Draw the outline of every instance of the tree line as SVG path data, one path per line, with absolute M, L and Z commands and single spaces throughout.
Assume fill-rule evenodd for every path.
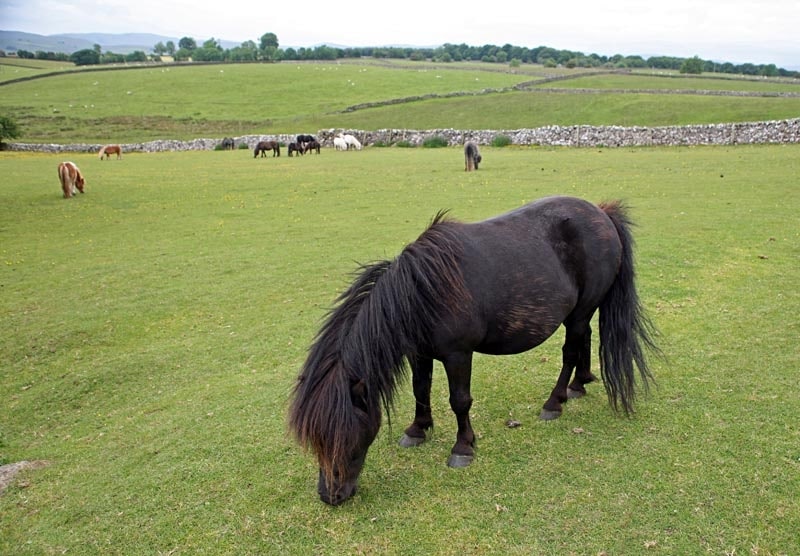
M 204 62 L 262 62 L 332 60 L 364 57 L 442 62 L 475 61 L 510 65 L 515 68 L 522 64 L 541 64 L 547 67 L 590 68 L 644 68 L 674 70 L 687 74 L 714 73 L 739 74 L 755 76 L 800 78 L 800 72 L 779 68 L 774 64 L 745 64 L 721 63 L 696 57 L 688 58 L 664 56 L 652 56 L 646 59 L 641 56 L 616 54 L 611 56 L 556 49 L 545 46 L 531 48 L 506 44 L 502 46 L 491 45 L 475 46 L 448 43 L 434 48 L 390 47 L 353 47 L 341 48 L 324 45 L 307 48 L 280 48 L 277 36 L 273 33 L 266 33 L 257 41 L 248 40 L 233 48 L 224 49 L 218 40 L 211 38 L 199 45 L 194 38 L 187 36 L 180 39 L 177 45 L 172 41 L 160 42 L 153 46 L 151 55 L 139 50 L 125 55 L 102 51 L 100 45 L 69 54 L 17 51 L 18 57 L 62 60 L 81 65 L 151 61 L 160 62 L 166 55 L 179 62 L 189 61 Z

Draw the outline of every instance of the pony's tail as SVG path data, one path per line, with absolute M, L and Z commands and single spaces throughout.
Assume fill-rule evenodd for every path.
M 102 159 L 105 153 L 106 148 L 104 145 L 99 151 L 99 159 L 103 160 Z
M 657 354 L 661 353 L 653 340 L 657 330 L 645 313 L 636 291 L 633 250 L 633 239 L 630 229 L 632 225 L 625 208 L 619 201 L 599 204 L 614 225 L 622 245 L 621 264 L 616 278 L 600 305 L 599 311 L 600 361 L 601 375 L 612 407 L 617 411 L 621 406 L 626 414 L 632 414 L 636 391 L 636 372 L 634 365 L 638 368 L 645 392 L 654 380 L 648 366 L 645 354 L 645 347 Z

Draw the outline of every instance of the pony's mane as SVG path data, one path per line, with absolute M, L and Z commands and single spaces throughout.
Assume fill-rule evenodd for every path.
M 440 211 L 416 241 L 408 245 L 397 258 L 359 266 L 352 283 L 338 298 L 312 344 L 294 390 L 294 398 L 290 409 L 289 424 L 301 444 L 315 452 L 324 471 L 329 473 L 346 463 L 343 459 L 351 447 L 357 422 L 350 391 L 353 384 L 364 382 L 368 407 L 375 408 L 382 405 L 389 414 L 398 383 L 406 374 L 405 360 L 424 346 L 433 328 L 443 317 L 459 308 L 459 301 L 465 299 L 466 291 L 458 262 L 462 248 L 457 232 L 459 224 L 446 218 L 446 211 Z

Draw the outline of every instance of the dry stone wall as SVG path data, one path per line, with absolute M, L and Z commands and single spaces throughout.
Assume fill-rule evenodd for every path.
M 624 147 L 800 143 L 800 118 L 796 119 L 758 122 L 656 127 L 591 126 L 585 125 L 563 126 L 547 126 L 530 129 L 502 130 L 472 130 L 438 129 L 425 130 L 385 129 L 373 131 L 346 129 L 324 129 L 317 132 L 316 137 L 324 147 L 333 147 L 333 138 L 340 133 L 349 133 L 357 137 L 364 146 L 379 144 L 389 146 L 401 143 L 412 146 L 420 146 L 427 138 L 438 137 L 445 139 L 450 146 L 462 145 L 466 140 L 473 140 L 482 145 L 490 145 L 498 135 L 510 138 L 512 144 L 575 147 Z M 204 150 L 214 150 L 221 142 L 222 138 L 214 139 L 207 138 L 188 141 L 162 140 L 122 145 L 124 152 L 150 152 Z M 51 152 L 84 152 L 97 153 L 103 144 L 59 144 L 5 143 L 5 150 Z M 251 151 L 260 140 L 277 140 L 285 145 L 295 140 L 296 135 L 274 134 L 270 135 L 250 135 L 234 137 L 235 145 L 246 144 Z

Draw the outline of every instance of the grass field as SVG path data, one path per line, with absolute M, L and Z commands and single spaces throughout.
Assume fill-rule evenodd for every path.
M 24 473 L 0 498 L 0 554 L 749 554 L 796 554 L 800 527 L 800 396 L 797 392 L 800 235 L 796 176 L 800 174 L 800 146 L 725 148 L 615 149 L 484 148 L 481 171 L 465 174 L 459 149 L 387 149 L 253 160 L 248 151 L 128 154 L 121 160 L 99 161 L 95 155 L 73 154 L 87 178 L 86 195 L 62 200 L 55 171 L 61 156 L 3 152 L 0 192 L 0 306 L 5 331 L 0 340 L 0 463 L 45 460 L 46 467 Z M 658 388 L 639 400 L 637 414 L 629 419 L 612 414 L 599 384 L 583 399 L 570 401 L 557 422 L 536 419 L 559 370 L 561 333 L 527 355 L 475 358 L 472 422 L 479 436 L 476 463 L 464 470 L 444 466 L 456 432 L 441 366 L 434 371 L 433 410 L 437 425 L 432 441 L 413 450 L 395 444 L 414 411 L 409 385 L 403 386 L 391 426 L 384 425 L 367 459 L 357 496 L 339 508 L 327 507 L 316 497 L 316 463 L 286 434 L 285 413 L 292 384 L 321 319 L 358 262 L 392 257 L 417 236 L 440 207 L 463 220 L 482 219 L 551 193 L 575 195 L 592 200 L 625 198 L 636 222 L 639 291 L 659 329 L 666 360 L 653 362 Z M 523 426 L 509 430 L 504 422 L 513 416 Z
M 13 116 L 22 131 L 21 142 L 46 143 L 128 143 L 161 139 L 218 138 L 253 134 L 314 133 L 319 129 L 342 128 L 369 130 L 382 129 L 516 129 L 555 125 L 621 125 L 656 126 L 775 120 L 797 117 L 800 112 L 800 96 L 711 96 L 704 94 L 676 94 L 675 89 L 729 91 L 769 94 L 800 92 L 800 84 L 779 80 L 710 79 L 703 76 L 683 79 L 641 73 L 585 76 L 586 71 L 528 65 L 513 69 L 501 64 L 458 63 L 450 64 L 380 62 L 247 64 L 183 66 L 157 66 L 111 71 L 64 71 L 43 79 L 4 84 L 4 76 L 25 72 L 55 71 L 51 66 L 41 69 L 2 65 L 0 59 L 0 113 Z M 535 89 L 507 92 L 513 86 L 559 75 L 573 78 L 541 85 L 566 90 L 561 92 L 546 92 Z M 349 111 L 352 106 L 410 98 L 414 101 Z M 457 94 L 446 98 L 429 97 Z

